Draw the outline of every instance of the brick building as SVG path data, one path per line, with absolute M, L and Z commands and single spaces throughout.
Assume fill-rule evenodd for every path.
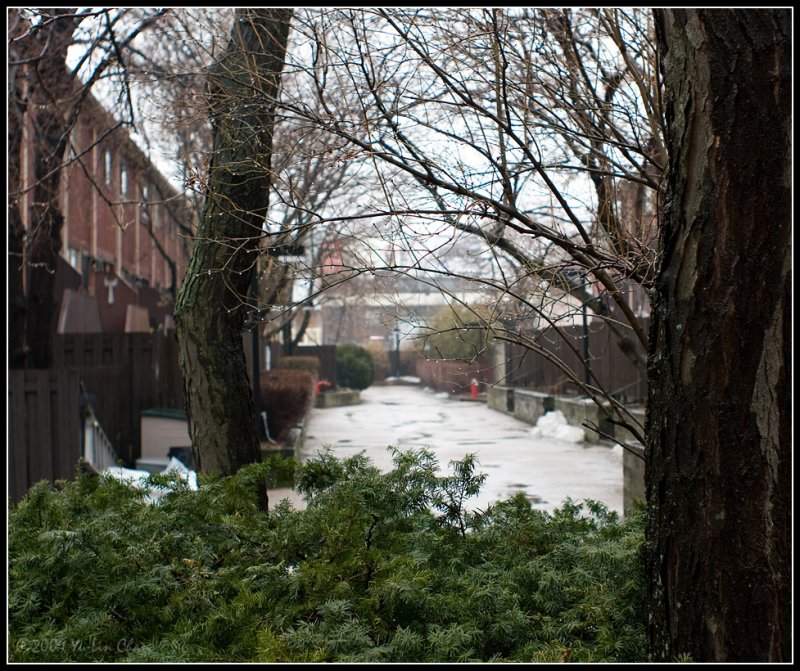
M 61 254 L 56 274 L 58 309 L 58 332 L 139 332 L 172 325 L 172 306 L 190 256 L 195 217 L 190 201 L 172 186 L 122 128 L 94 97 L 89 95 L 84 102 L 70 141 L 61 177 L 60 204 L 64 217 Z M 24 128 L 21 163 L 23 197 L 21 211 L 24 225 L 28 230 L 32 195 L 28 187 L 33 183 L 32 132 L 29 121 Z

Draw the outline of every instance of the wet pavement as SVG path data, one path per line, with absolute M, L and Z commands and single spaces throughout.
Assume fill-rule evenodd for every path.
M 551 438 L 532 437 L 532 426 L 503 413 L 489 409 L 485 403 L 459 400 L 415 386 L 399 385 L 395 386 L 374 386 L 363 391 L 361 405 L 322 409 L 314 408 L 307 420 L 305 440 L 300 456 L 303 461 L 311 458 L 328 445 L 336 456 L 346 457 L 364 450 L 375 466 L 384 471 L 392 469 L 392 460 L 387 445 L 405 449 L 427 447 L 436 455 L 442 472 L 446 471 L 451 460 L 461 459 L 468 453 L 474 453 L 478 460 L 478 471 L 488 474 L 481 493 L 470 501 L 470 509 L 482 509 L 492 502 L 505 499 L 517 492 L 523 492 L 536 508 L 551 511 L 569 497 L 576 501 L 594 498 L 622 515 L 623 485 L 622 455 L 618 447 L 615 451 L 610 445 L 575 444 Z M 271 503 L 287 496 L 297 507 L 301 501 L 292 491 L 273 491 Z

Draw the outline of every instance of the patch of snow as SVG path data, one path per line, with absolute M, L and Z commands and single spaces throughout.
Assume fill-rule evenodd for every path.
M 567 421 L 562 411 L 558 410 L 554 410 L 543 415 L 539 418 L 535 427 L 531 430 L 531 434 L 537 438 L 553 438 L 567 442 L 574 443 L 579 443 L 584 442 L 585 438 L 584 430 L 579 427 L 571 426 Z
M 421 384 L 421 379 L 417 377 L 413 376 L 391 376 L 386 378 L 386 382 L 395 382 L 397 381 L 409 384 Z
M 166 491 L 162 488 L 156 488 L 150 485 L 147 481 L 151 473 L 145 470 L 131 469 L 116 466 L 104 468 L 103 476 L 114 478 L 144 492 L 146 503 L 156 503 Z M 173 457 L 161 474 L 176 472 L 182 480 L 186 481 L 190 489 L 197 490 L 197 473 L 187 468 L 180 460 Z
M 134 487 L 142 489 L 147 488 L 146 481 L 150 474 L 148 471 L 114 466 L 115 467 L 106 467 L 103 472 L 103 475 L 119 480 Z
M 166 468 L 162 472 L 162 474 L 166 474 L 174 470 L 183 480 L 187 481 L 190 489 L 194 490 L 198 490 L 197 479 L 197 475 L 195 471 L 191 470 L 177 458 L 172 457 Z

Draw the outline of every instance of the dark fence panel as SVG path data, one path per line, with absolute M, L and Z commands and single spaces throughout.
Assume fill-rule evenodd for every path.
M 75 475 L 81 452 L 81 433 L 79 376 L 76 370 L 21 369 L 9 371 L 9 403 L 8 472 L 9 496 L 14 502 L 19 501 L 31 486 L 40 480 L 70 479 Z
M 320 359 L 319 380 L 327 380 L 335 385 L 337 372 L 336 361 L 336 346 L 332 345 L 321 345 L 319 346 L 301 346 L 295 348 L 295 353 L 300 356 L 315 356 Z
M 82 390 L 87 396 L 86 400 L 91 404 L 103 430 L 120 458 L 132 467 L 135 463 L 135 459 L 140 455 L 135 455 L 134 445 L 139 445 L 140 435 L 139 411 L 138 404 L 134 402 L 129 380 L 131 372 L 127 366 L 118 365 L 76 369 L 80 375 Z
M 590 322 L 588 331 L 589 351 L 589 367 L 596 380 L 603 388 L 623 402 L 645 403 L 647 395 L 646 373 L 638 369 L 616 344 L 616 337 L 603 321 Z M 579 394 L 579 390 L 566 373 L 543 355 L 515 343 L 506 345 L 506 375 L 504 384 L 535 389 L 561 395 Z M 584 334 L 582 325 L 556 329 L 549 329 L 533 335 L 534 342 L 562 361 L 570 369 L 575 371 L 579 380 L 584 381 Z
M 337 372 L 336 361 L 336 345 L 321 345 L 319 346 L 300 346 L 293 348 L 293 355 L 300 356 L 314 356 L 319 358 L 320 364 L 318 380 L 327 380 L 335 385 Z M 270 350 L 271 364 L 274 369 L 278 362 L 284 355 L 284 346 L 280 343 L 270 343 Z
M 141 454 L 141 439 L 140 418 L 142 410 L 156 407 L 184 409 L 183 384 L 177 358 L 177 344 L 173 331 L 165 333 L 67 334 L 56 336 L 54 347 L 54 366 L 73 368 L 78 371 L 81 381 L 103 429 L 119 455 L 129 467 Z

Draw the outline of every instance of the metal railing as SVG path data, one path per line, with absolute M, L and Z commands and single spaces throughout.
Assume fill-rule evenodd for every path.
M 120 461 L 110 441 L 104 432 L 97 419 L 91 406 L 86 406 L 84 413 L 84 422 L 83 459 L 85 463 L 98 473 L 102 473 L 105 468 L 119 465 Z

